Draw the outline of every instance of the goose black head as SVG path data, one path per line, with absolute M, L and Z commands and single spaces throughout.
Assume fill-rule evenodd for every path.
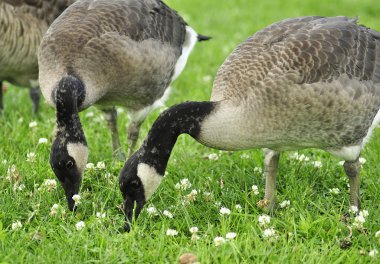
M 60 181 L 64 189 L 69 209 L 73 211 L 75 203 L 72 198 L 74 194 L 78 194 L 80 184 L 84 170 L 88 157 L 88 149 L 83 129 L 79 118 L 78 111 L 79 106 L 83 103 L 85 95 L 85 91 L 83 83 L 78 77 L 71 75 L 67 75 L 61 79 L 53 95 L 53 98 L 56 104 L 57 124 L 56 137 L 51 148 L 50 163 L 53 170 L 57 177 Z
M 159 174 L 154 167 L 140 160 L 139 150 L 129 158 L 125 164 L 123 169 L 119 177 L 120 190 L 121 190 L 124 200 L 124 211 L 126 219 L 125 230 L 129 232 L 130 230 L 130 225 L 132 222 L 134 217 L 137 218 L 147 200 L 150 198 L 161 182 L 163 175 Z
M 61 183 L 65 193 L 68 204 L 69 210 L 73 210 L 75 205 L 73 198 L 72 200 L 73 195 L 78 194 L 81 180 L 85 167 L 87 163 L 88 154 L 88 150 L 86 142 L 71 142 L 64 138 L 63 139 L 59 132 L 52 146 L 50 158 L 50 164 L 55 174 Z

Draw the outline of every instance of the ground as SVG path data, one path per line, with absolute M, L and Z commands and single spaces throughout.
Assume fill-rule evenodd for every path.
M 188 136 L 180 136 L 172 154 L 165 179 L 145 208 L 130 233 L 121 232 L 123 217 L 118 206 L 123 202 L 116 179 L 124 163 L 112 161 L 110 135 L 101 112 L 94 108 L 84 111 L 81 116 L 90 149 L 89 162 L 94 163 L 94 168 L 86 169 L 78 210 L 74 213 L 68 211 L 62 188 L 53 184 L 55 177 L 48 163 L 55 117 L 53 109 L 42 103 L 40 117 L 33 117 L 27 90 L 10 87 L 4 97 L 5 110 L 0 119 L 0 185 L 2 192 L 0 199 L 0 263 L 175 263 L 183 253 L 193 253 L 201 263 L 300 263 L 378 263 L 379 259 L 373 256 L 380 248 L 379 239 L 374 236 L 380 228 L 379 192 L 380 182 L 380 130 L 376 130 L 372 139 L 363 152 L 364 161 L 361 178 L 362 207 L 369 212 L 344 224 L 341 217 L 349 209 L 349 196 L 345 174 L 339 160 L 324 152 L 316 150 L 305 150 L 296 155 L 288 152 L 281 156 L 277 194 L 279 203 L 289 199 L 290 204 L 270 215 L 270 221 L 256 204 L 263 196 L 265 182 L 262 176 L 263 155 L 261 150 L 234 152 L 222 152 L 204 147 Z M 221 1 L 213 0 L 171 0 L 166 3 L 177 10 L 193 28 L 202 34 L 212 36 L 212 40 L 199 44 L 193 52 L 183 73 L 173 85 L 173 92 L 167 106 L 187 100 L 209 100 L 215 72 L 235 46 L 264 26 L 284 18 L 309 15 L 332 16 L 336 15 L 359 16 L 361 23 L 380 31 L 380 5 L 370 0 L 355 1 L 291 0 L 254 1 L 250 0 Z M 125 151 L 127 146 L 125 128 L 128 121 L 125 111 L 121 109 L 119 114 L 121 138 Z M 143 125 L 139 143 L 140 144 L 162 108 L 152 113 Z M 190 227 L 197 227 L 199 231 L 192 235 Z M 342 249 L 342 240 L 350 242 Z M 352 225 L 352 236 L 345 240 L 349 235 Z M 355 223 L 363 226 L 355 227 Z

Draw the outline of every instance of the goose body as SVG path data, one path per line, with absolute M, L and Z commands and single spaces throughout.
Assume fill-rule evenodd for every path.
M 38 66 L 37 55 L 38 47 L 42 39 L 43 35 L 53 21 L 68 6 L 75 0 L 67 0 L 15 1 L 10 1 L 0 0 L 0 44 L 1 48 L 0 53 L 0 81 L 8 81 L 16 85 L 26 87 L 32 87 L 31 95 L 34 105 L 34 113 L 38 110 L 39 93 L 38 84 Z M 0 102 L 1 107 L 3 102 Z
M 51 155 L 51 166 L 60 180 L 74 179 L 69 188 L 64 185 L 70 209 L 73 207 L 72 195 L 78 192 L 78 186 L 87 158 L 87 145 L 77 112 L 95 104 L 105 110 L 115 105 L 125 106 L 129 111 L 132 119 L 128 129 L 128 137 L 131 150 L 136 141 L 141 123 L 152 109 L 167 97 L 168 88 L 170 84 L 183 70 L 188 57 L 196 42 L 207 37 L 199 35 L 174 11 L 159 0 L 79 0 L 67 9 L 51 26 L 44 37 L 39 52 L 39 78 L 43 95 L 52 106 L 56 107 L 58 128 L 57 139 L 53 145 Z M 111 128 L 114 150 L 119 147 L 114 111 L 110 111 Z M 73 169 L 64 167 L 69 161 L 74 163 Z
M 179 134 L 187 133 L 204 145 L 218 149 L 235 150 L 258 148 L 265 148 L 265 167 L 266 185 L 265 198 L 258 204 L 271 210 L 275 204 L 275 194 L 276 176 L 280 151 L 307 148 L 317 148 L 325 150 L 345 160 L 344 168 L 350 180 L 351 205 L 360 207 L 359 190 L 359 175 L 360 165 L 358 161 L 361 150 L 380 120 L 380 33 L 357 24 L 357 20 L 344 17 L 302 17 L 284 20 L 266 27 L 249 38 L 236 48 L 219 69 L 214 84 L 210 102 L 187 102 L 170 108 L 157 119 L 142 146 L 126 163 L 120 175 L 120 187 L 123 194 L 128 230 L 132 212 L 131 205 L 137 203 L 136 212 L 137 216 L 143 205 L 157 187 L 165 171 L 169 156 Z

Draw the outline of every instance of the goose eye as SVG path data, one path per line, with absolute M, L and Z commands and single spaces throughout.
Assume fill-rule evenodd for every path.
M 72 167 L 74 165 L 73 161 L 69 160 L 66 164 L 66 168 L 68 169 Z
M 137 180 L 132 180 L 130 183 L 132 186 L 137 187 L 140 185 L 139 181 Z

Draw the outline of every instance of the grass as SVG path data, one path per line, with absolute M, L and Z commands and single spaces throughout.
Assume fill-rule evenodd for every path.
M 86 170 L 81 189 L 82 201 L 76 213 L 68 212 L 61 187 L 48 191 L 44 181 L 55 178 L 48 163 L 52 131 L 55 120 L 54 110 L 42 103 L 40 117 L 33 117 L 27 91 L 11 87 L 5 96 L 5 112 L 0 118 L 0 187 L 2 191 L 0 198 L 0 263 L 175 263 L 184 252 L 193 252 L 201 263 L 378 263 L 379 259 L 368 257 L 368 252 L 373 249 L 380 250 L 380 244 L 373 234 L 380 229 L 379 191 L 380 183 L 380 131 L 376 131 L 363 153 L 367 161 L 362 168 L 362 206 L 370 212 L 364 225 L 366 232 L 353 231 L 352 244 L 347 250 L 340 249 L 340 241 L 348 235 L 348 227 L 340 219 L 350 205 L 345 174 L 337 159 L 319 150 L 305 150 L 301 152 L 312 160 L 322 161 L 322 168 L 316 168 L 309 162 L 303 162 L 293 159 L 286 153 L 281 157 L 277 192 L 279 201 L 291 200 L 290 207 L 275 212 L 270 223 L 278 236 L 276 240 L 263 238 L 263 229 L 258 222 L 258 216 L 263 213 L 255 204 L 263 196 L 264 180 L 261 174 L 255 167 L 262 168 L 264 154 L 259 150 L 229 153 L 210 149 L 199 144 L 188 136 L 180 136 L 169 162 L 167 176 L 147 206 L 155 206 L 160 213 L 151 217 L 145 209 L 135 224 L 131 233 L 120 232 L 124 219 L 117 206 L 123 203 L 116 178 L 124 164 L 112 160 L 109 132 L 100 111 L 92 107 L 80 114 L 90 148 L 89 162 L 105 161 L 106 170 Z M 256 31 L 271 23 L 287 17 L 310 15 L 333 15 L 360 16 L 360 22 L 380 31 L 380 6 L 369 0 L 356 1 L 352 0 L 340 1 L 310 0 L 266 1 L 237 0 L 233 1 L 169 0 L 168 4 L 179 12 L 193 28 L 204 35 L 211 35 L 213 39 L 196 47 L 183 74 L 173 85 L 173 92 L 167 106 L 187 100 L 208 100 L 216 71 L 234 47 Z M 213 241 L 216 236 L 224 236 L 229 232 L 237 232 L 237 238 L 216 248 Z M 145 121 L 140 138 L 141 142 L 159 113 L 158 109 Z M 126 137 L 125 128 L 128 121 L 126 115 L 121 113 L 119 127 L 122 141 L 126 148 Z M 192 185 L 190 189 L 179 191 L 175 189 L 175 184 L 187 177 Z M 193 188 L 199 191 L 196 200 L 185 205 L 181 203 Z M 11 175 L 20 177 L 18 182 L 7 180 L 7 169 L 14 164 L 18 170 Z M 200 239 L 192 242 L 189 230 L 193 226 L 198 226 Z M 233 212 L 227 216 L 221 216 L 218 211 L 222 205 Z M 50 216 L 52 204 L 60 204 L 57 216 Z M 179 231 L 176 237 L 165 236 L 168 228 Z M 27 155 L 30 151 L 36 153 L 35 162 L 27 162 Z M 74 224 L 84 220 L 86 227 L 78 232 Z M 250 189 L 253 184 L 259 186 L 260 195 L 254 195 Z M 12 231 L 12 224 L 19 220 L 23 226 L 19 229 Z M 204 159 L 211 153 L 217 153 L 219 160 Z M 341 192 L 337 196 L 329 193 L 330 188 L 339 188 Z M 167 209 L 175 216 L 171 219 L 161 213 Z M 49 138 L 48 144 L 38 144 L 39 138 Z M 107 213 L 102 220 L 96 217 L 97 212 Z M 38 121 L 36 128 L 28 128 L 31 121 Z M 21 184 L 26 185 L 23 190 L 13 189 Z M 242 206 L 241 212 L 235 209 L 236 203 Z M 204 192 L 212 193 L 210 197 L 204 199 Z

